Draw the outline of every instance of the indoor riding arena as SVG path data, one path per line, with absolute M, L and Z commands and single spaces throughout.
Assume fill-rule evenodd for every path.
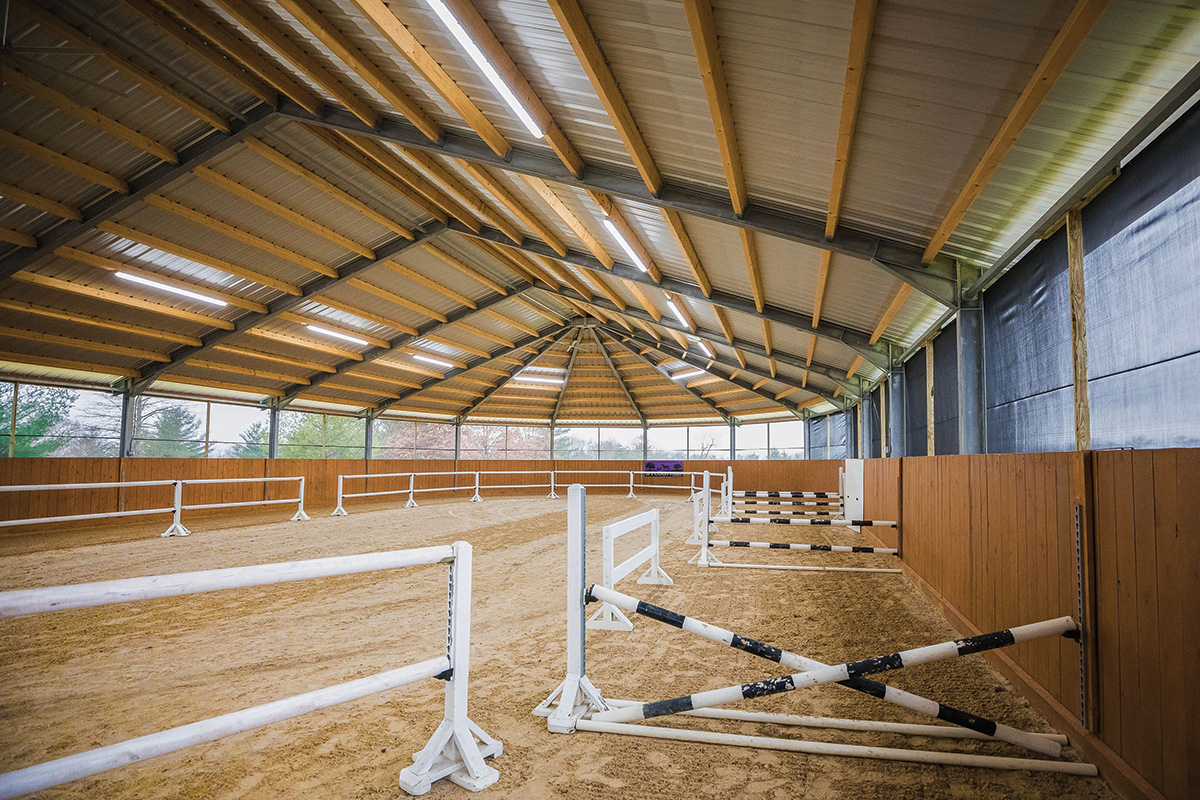
M 1200 796 L 1200 64 L 1200 4 L 1184 0 L 0 0 L 0 798 L 194 800 L 361 798 L 966 800 L 1189 800 Z

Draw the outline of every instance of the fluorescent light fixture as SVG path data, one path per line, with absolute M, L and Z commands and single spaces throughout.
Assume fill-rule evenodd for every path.
M 711 349 L 701 340 L 696 339 L 695 342 L 710 360 L 715 357 Z
M 678 380 L 682 380 L 700 376 L 701 376 L 705 373 L 701 370 L 697 369 L 672 376 L 673 379 Z
M 542 138 L 545 132 L 532 117 L 473 40 L 465 29 L 442 0 L 425 0 L 442 21 L 479 69 L 521 121 L 536 138 Z
M 363 339 L 347 334 L 315 325 L 307 324 L 307 329 L 316 333 L 365 346 L 370 343 Z
M 453 368 L 454 365 L 446 361 L 421 354 L 414 354 L 412 358 L 428 363 L 447 368 Z
M 690 327 L 686 319 L 676 304 L 671 300 L 667 298 L 667 306 L 672 313 L 678 320 L 682 324 L 686 327 Z
M 609 218 L 605 217 L 602 221 L 608 231 L 618 242 L 627 255 L 642 272 L 648 272 L 647 267 L 637 253 L 621 234 L 619 230 Z
M 536 376 L 527 376 L 518 374 L 514 377 L 514 381 L 556 385 L 561 385 L 564 383 L 564 379 L 558 378 L 540 377 Z
M 226 301 L 174 286 L 156 281 L 134 274 L 119 271 L 115 274 L 122 279 L 160 290 L 182 296 L 219 307 L 224 307 L 228 305 Z

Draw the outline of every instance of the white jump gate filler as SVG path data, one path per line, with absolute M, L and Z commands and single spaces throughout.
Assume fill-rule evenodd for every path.
M 659 509 L 654 509 L 603 527 L 603 585 L 609 589 L 648 561 L 650 566 L 637 582 L 643 584 L 673 585 L 673 581 L 659 566 L 660 514 Z M 607 602 L 587 621 L 586 628 L 620 631 L 632 631 L 632 623 L 619 607 Z M 619 565 L 614 565 L 614 546 L 617 539 L 648 525 L 650 529 L 651 542 L 648 546 Z
M 494 784 L 500 774 L 483 760 L 501 754 L 503 745 L 483 732 L 467 715 L 469 665 L 472 550 L 466 541 L 450 545 L 81 584 L 0 593 L 0 618 L 77 608 L 431 564 L 449 564 L 449 589 L 446 655 L 337 685 L 88 751 L 0 775 L 0 799 L 13 798 L 174 751 L 429 678 L 446 680 L 444 718 L 425 747 L 413 756 L 413 764 L 400 772 L 399 787 L 414 796 L 428 792 L 432 783 L 444 777 L 474 792 Z
M 876 731 L 956 739 L 977 739 L 1008 742 L 1054 758 L 1060 755 L 1065 736 L 1022 731 L 865 678 L 879 672 L 971 654 L 1047 636 L 1078 637 L 1078 625 L 1067 617 L 838 665 L 828 665 L 606 588 L 586 583 L 585 488 L 574 484 L 568 491 L 567 627 L 567 673 L 563 682 L 532 713 L 547 717 L 548 730 L 555 733 L 586 731 L 824 755 L 1003 769 L 1014 769 L 1096 776 L 1096 767 L 1088 763 L 853 745 L 630 724 L 634 721 L 675 714 L 738 721 L 854 731 Z M 585 604 L 595 599 L 795 670 L 794 674 L 651 703 L 608 699 L 591 683 L 586 671 Z M 789 715 L 714 708 L 719 705 L 831 682 L 952 724 L 958 727 Z

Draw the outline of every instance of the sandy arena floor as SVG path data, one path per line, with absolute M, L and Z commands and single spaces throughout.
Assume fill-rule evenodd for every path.
M 155 525 L 0 540 L 0 589 L 15 589 L 387 550 L 468 540 L 475 551 L 471 717 L 504 744 L 499 782 L 480 798 L 911 798 L 1113 798 L 1101 779 L 815 756 L 584 733 L 554 736 L 531 711 L 564 678 L 565 502 L 523 498 L 424 505 L 411 510 L 352 507 L 350 517 L 247 526 L 246 519 L 196 521 L 191 538 L 159 539 Z M 442 652 L 446 570 L 430 566 L 32 616 L 0 622 L 0 770 L 13 769 L 424 660 Z M 397 775 L 442 718 L 442 684 L 423 682 L 133 765 L 40 794 L 47 798 L 397 798 Z M 638 586 L 632 576 L 617 586 L 625 592 L 832 664 L 941 641 L 958 635 L 905 579 L 897 575 L 701 569 L 689 565 L 690 504 L 677 497 L 636 499 L 589 497 L 589 578 L 600 577 L 600 527 L 655 505 L 664 511 L 662 561 L 675 586 Z M 589 674 L 605 695 L 630 699 L 661 699 L 782 673 L 778 666 L 640 617 L 632 633 L 588 632 Z M 1052 730 L 979 655 L 888 674 L 886 682 L 1022 728 Z M 816 740 L 1032 757 L 1009 745 L 669 718 L 667 725 Z M 833 685 L 744 703 L 749 709 L 918 722 L 932 721 Z M 728 561 L 887 565 L 887 556 L 734 551 Z M 806 532 L 792 541 L 856 543 L 853 532 Z M 468 797 L 466 791 L 443 780 L 429 798 Z

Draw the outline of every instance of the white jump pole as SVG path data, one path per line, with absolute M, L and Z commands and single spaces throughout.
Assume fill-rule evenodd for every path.
M 672 699 L 602 712 L 593 716 L 594 720 L 608 722 L 629 722 L 724 704 L 829 683 L 842 682 L 857 677 L 971 654 L 1048 636 L 1078 633 L 1078 627 L 1071 617 L 1062 617 L 992 633 L 928 646 L 858 661 L 820 668 L 746 684 L 735 685 Z
M 594 719 L 582 719 L 576 724 L 579 730 L 630 735 L 652 738 L 776 750 L 809 754 L 876 759 L 906 762 L 1057 773 L 1093 777 L 1099 774 L 1094 764 L 941 752 L 863 746 L 773 738 L 766 737 L 605 722 Z
M 567 672 L 564 682 L 533 712 L 538 715 L 548 714 L 547 727 L 553 733 L 573 733 L 580 718 L 590 710 L 603 711 L 610 709 L 600 693 L 592 684 L 586 674 L 585 643 L 586 529 L 586 488 L 579 484 L 572 484 L 568 490 L 567 551 Z
M 797 727 L 805 727 L 859 732 L 878 732 L 937 738 L 991 741 L 992 737 L 978 731 L 954 726 L 906 723 L 757 712 L 723 708 L 711 708 L 682 712 L 685 716 Z M 1068 738 L 1062 734 L 1050 733 L 1030 733 L 1027 734 L 1063 746 L 1069 744 Z M 636 701 L 607 698 L 609 705 L 615 707 L 638 705 Z
M 415 500 L 415 473 L 410 473 L 409 478 L 410 478 L 409 485 L 409 496 L 407 501 L 403 507 L 406 508 L 412 508 L 419 507 Z
M 337 501 L 335 509 L 331 512 L 330 516 L 347 516 L 348 514 L 344 508 L 344 475 L 339 474 L 337 488 Z
M 468 716 L 468 689 L 470 654 L 470 617 L 473 555 L 471 545 L 461 541 L 454 544 L 454 556 L 449 579 L 449 616 L 447 628 L 447 655 L 452 668 L 445 686 L 445 717 L 425 747 L 413 755 L 413 764 L 400 772 L 399 787 L 411 795 L 427 794 L 433 782 L 445 777 L 471 791 L 478 791 L 495 783 L 499 778 L 499 772 L 483 760 L 502 754 L 502 744 L 485 733 Z
M 163 537 L 186 536 L 191 532 L 181 523 L 182 503 L 182 497 L 183 481 L 174 481 L 173 496 L 173 512 L 172 523 L 166 531 L 160 535 Z
M 449 658 L 440 657 L 353 681 L 129 740 L 0 775 L 0 800 L 5 800 L 97 774 L 111 769 L 297 716 L 315 710 L 346 702 L 435 676 L 449 669 Z
M 738 634 L 710 623 L 661 608 L 608 588 L 593 586 L 588 589 L 588 597 L 664 623 L 717 643 L 723 644 L 798 671 L 826 670 L 829 665 Z M 845 687 L 976 732 L 987 738 L 1008 742 L 1049 756 L 1057 756 L 1061 753 L 1057 744 L 1047 742 L 1035 735 L 863 677 L 859 676 L 838 683 Z
M 291 519 L 291 521 L 307 521 L 311 519 L 306 513 L 304 508 L 306 481 L 305 476 L 301 475 L 299 478 L 299 492 L 297 513 Z

